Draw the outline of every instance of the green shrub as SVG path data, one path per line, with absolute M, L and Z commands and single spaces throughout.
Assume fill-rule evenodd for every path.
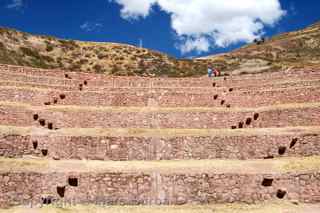
M 42 55 L 42 57 L 41 55 L 42 59 L 48 62 L 55 62 L 54 58 L 50 57 L 51 56 L 46 56 Z
M 86 59 L 80 59 L 79 64 L 80 64 L 82 65 L 87 63 L 90 62 Z
M 100 58 L 100 60 L 104 58 L 108 58 L 108 55 L 102 54 L 98 54 L 97 56 L 99 60 Z
M 93 68 L 96 73 L 104 73 L 103 67 L 101 65 L 97 64 L 93 67 Z
M 71 65 L 70 68 L 71 70 L 76 71 L 80 71 L 81 69 L 81 65 L 77 63 L 75 63 Z
M 38 52 L 32 49 L 25 47 L 20 47 L 20 49 L 24 55 L 25 55 L 38 59 L 42 58 L 41 57 Z
M 53 51 L 54 47 L 53 45 L 47 44 L 46 51 L 49 52 Z
M 74 41 L 72 40 L 59 40 L 60 44 L 61 42 L 62 47 L 67 49 L 74 50 L 75 48 L 79 48 L 78 44 Z

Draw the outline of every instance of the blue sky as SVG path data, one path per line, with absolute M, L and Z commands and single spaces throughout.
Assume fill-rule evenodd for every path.
M 266 10 L 265 15 L 261 16 L 251 13 L 253 9 L 247 8 L 254 20 L 257 16 L 262 20 L 258 25 L 254 25 L 249 21 L 240 23 L 245 25 L 239 29 L 248 29 L 241 34 L 237 35 L 230 28 L 239 26 L 239 20 L 232 23 L 228 20 L 240 18 L 237 7 L 213 4 L 205 9 L 207 0 L 196 0 L 200 4 L 204 4 L 198 12 L 194 4 L 184 5 L 187 9 L 181 7 L 182 0 L 171 0 L 171 2 L 160 0 L 157 5 L 157 0 L 93 0 L 88 1 L 70 0 L 0 0 L 0 26 L 14 28 L 23 31 L 38 34 L 52 35 L 62 38 L 92 41 L 116 42 L 137 45 L 142 38 L 144 47 L 157 50 L 178 57 L 203 56 L 228 51 L 240 46 L 262 31 L 268 36 L 284 32 L 300 29 L 320 20 L 320 1 L 316 0 L 303 1 L 299 0 L 280 0 L 282 14 L 272 20 L 267 19 L 277 12 L 271 5 L 269 12 L 265 5 L 259 5 Z M 256 2 L 279 1 L 277 0 L 255 0 Z M 203 20 L 208 19 L 208 23 L 198 23 L 197 20 Z M 256 4 L 250 6 L 259 9 Z M 271 25 L 264 22 L 273 22 Z M 175 14 L 176 20 L 171 16 Z M 132 4 L 136 1 L 138 5 Z M 259 28 L 255 31 L 253 27 Z M 143 1 L 145 5 L 140 5 Z M 191 2 L 195 0 L 186 0 Z M 140 6 L 149 6 L 145 8 Z M 253 0 L 245 0 L 249 2 Z M 201 35 L 197 32 L 201 31 Z

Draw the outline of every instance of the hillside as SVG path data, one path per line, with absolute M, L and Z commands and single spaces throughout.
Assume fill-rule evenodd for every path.
M 0 63 L 5 64 L 28 66 L 40 68 L 59 68 L 67 70 L 101 73 L 126 76 L 126 75 L 151 76 L 163 76 L 178 77 L 200 75 L 206 73 L 206 67 L 204 67 L 198 62 L 190 60 L 178 60 L 165 54 L 150 50 L 129 45 L 112 43 L 82 42 L 83 41 L 64 40 L 48 36 L 37 36 L 15 30 L 4 28 L 0 28 Z
M 253 43 L 229 53 L 210 56 L 193 60 L 185 59 L 179 60 L 162 53 L 129 45 L 112 43 L 82 42 L 83 41 L 64 40 L 48 36 L 37 36 L 5 28 L 0 28 L 0 63 L 35 67 L 42 68 L 57 68 L 67 70 L 100 73 L 104 73 L 110 75 L 131 76 L 166 77 L 178 77 L 201 76 L 206 74 L 206 67 L 208 63 L 212 64 L 225 73 L 238 74 L 254 73 L 283 70 L 291 68 L 312 67 L 320 67 L 320 22 L 302 30 L 276 36 L 270 39 L 266 39 L 265 42 Z
M 224 54 L 210 56 L 200 59 L 212 64 L 224 71 L 234 74 L 240 74 L 264 72 L 282 70 L 291 68 L 314 67 L 320 67 L 320 21 L 302 30 L 282 34 L 265 40 L 265 42 L 259 42 L 250 44 L 243 47 L 232 52 Z

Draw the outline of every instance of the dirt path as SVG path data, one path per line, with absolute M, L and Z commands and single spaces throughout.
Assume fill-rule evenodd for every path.
M 83 136 L 102 137 L 106 136 L 115 137 L 163 137 L 204 136 L 219 137 L 244 136 L 261 136 L 265 135 L 274 136 L 292 136 L 316 134 L 320 134 L 320 126 L 295 127 L 275 128 L 259 128 L 237 129 L 233 130 L 229 129 L 145 129 L 123 128 L 66 128 L 57 130 L 53 132 L 49 130 L 41 128 L 33 127 L 28 127 L 6 126 L 0 125 L 0 135 L 8 135 L 12 134 L 24 136 L 35 136 L 48 135 L 52 137 L 67 136 Z
M 320 213 L 320 204 L 296 204 L 288 202 L 271 202 L 267 203 L 252 205 L 240 204 L 218 205 L 210 205 L 198 206 L 194 205 L 180 206 L 108 206 L 106 207 L 90 205 L 88 206 L 81 206 L 65 207 L 63 208 L 52 206 L 40 208 L 34 208 L 20 207 L 4 210 L 0 210 L 0 213 L 72 213 L 70 212 L 85 213 L 89 212 L 93 213 L 151 213 L 149 212 L 156 213 Z
M 216 174 L 267 174 L 275 174 L 291 172 L 301 172 L 320 171 L 320 156 L 313 156 L 315 157 L 297 158 L 286 158 L 267 160 L 248 160 L 244 161 L 240 160 L 190 160 L 168 161 L 110 161 L 64 160 L 60 161 L 36 159 L 14 159 L 0 158 L 0 172 L 23 172 L 58 173 L 73 172 L 96 173 L 121 172 L 126 173 L 135 173 L 139 172 L 148 173 L 158 172 L 164 174 L 199 174 L 203 173 Z

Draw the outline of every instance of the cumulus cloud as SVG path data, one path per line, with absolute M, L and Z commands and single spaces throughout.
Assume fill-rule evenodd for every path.
M 182 42 L 180 44 L 176 45 L 181 51 L 184 54 L 190 52 L 194 50 L 199 53 L 204 52 L 208 52 L 210 47 L 210 43 L 208 39 L 203 37 L 195 38 L 189 37 L 191 38 L 184 38 L 180 39 Z
M 6 8 L 10 9 L 14 9 L 18 10 L 22 8 L 24 4 L 23 5 L 23 0 L 12 0 L 11 3 L 6 6 Z
M 183 43 L 179 45 L 181 52 L 187 52 L 193 51 L 204 52 L 215 46 L 224 47 L 240 42 L 249 42 L 256 38 L 261 37 L 265 26 L 272 26 L 278 22 L 286 13 L 281 7 L 279 0 L 230 0 L 226 1 L 216 0 L 109 0 L 117 3 L 122 6 L 121 11 L 121 17 L 128 20 L 133 19 L 146 18 L 152 10 L 153 6 L 158 5 L 162 10 L 170 15 L 171 19 L 171 26 L 177 35 Z
M 158 0 L 109 0 L 110 2 L 114 1 L 119 4 L 122 5 L 121 14 L 121 16 L 125 19 L 137 19 L 140 17 L 146 17 L 150 12 L 152 5 Z
M 104 25 L 100 24 L 102 23 L 92 22 L 87 21 L 85 22 L 81 25 L 80 26 L 81 29 L 85 31 L 90 32 L 96 31 Z

